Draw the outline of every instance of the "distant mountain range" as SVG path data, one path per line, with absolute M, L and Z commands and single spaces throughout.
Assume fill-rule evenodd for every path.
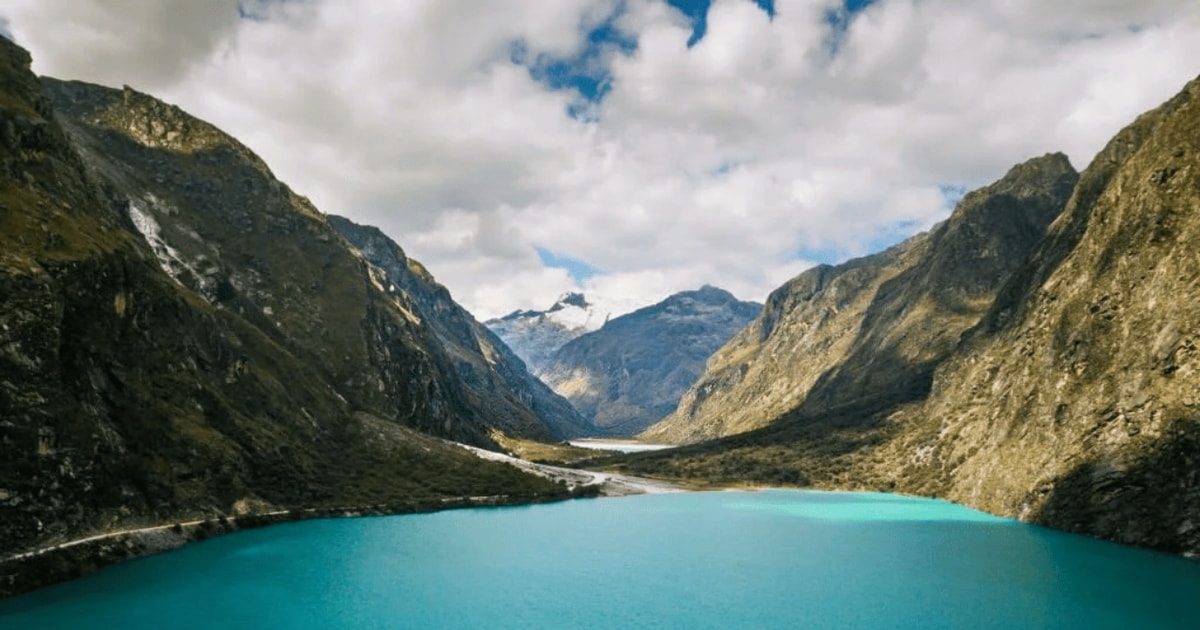
M 631 437 L 673 410 L 682 394 L 701 372 L 707 357 L 758 314 L 762 305 L 740 301 L 724 290 L 707 285 L 699 290 L 676 293 L 659 303 L 616 317 L 578 292 L 565 294 L 545 311 L 517 311 L 504 317 L 487 321 L 486 325 L 527 362 L 530 370 L 573 404 L 588 424 L 589 436 Z
M 762 305 L 738 300 L 729 292 L 706 285 L 700 290 L 677 293 L 656 304 L 610 320 L 598 330 L 581 335 L 563 345 L 537 373 L 553 389 L 567 398 L 591 424 L 594 434 L 632 437 L 676 408 L 680 397 L 701 373 L 709 356 L 758 315 Z

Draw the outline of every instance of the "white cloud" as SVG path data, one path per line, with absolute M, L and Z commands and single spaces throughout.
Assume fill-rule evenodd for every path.
M 38 67 L 62 69 L 76 76 L 111 85 L 131 84 L 142 89 L 154 89 L 179 81 L 196 65 L 205 63 L 214 49 L 235 31 L 239 23 L 238 0 L 206 0 L 202 2 L 162 2 L 158 0 L 0 0 L 0 13 L 9 19 L 15 40 L 31 49 L 37 56 Z
M 1002 175 L 1013 162 L 1063 149 L 1081 169 L 1105 141 L 1137 114 L 1167 99 L 1200 71 L 1200 12 L 1194 0 L 1100 0 L 973 2 L 946 0 L 880 0 L 852 18 L 845 33 L 834 33 L 826 16 L 841 5 L 831 0 L 777 0 L 773 20 L 749 0 L 718 0 L 710 9 L 706 36 L 689 49 L 692 25 L 660 0 L 510 0 L 480 3 L 463 0 L 254 2 L 259 20 L 237 19 L 236 2 L 55 0 L 0 0 L 0 12 L 19 42 L 31 49 L 40 73 L 147 88 L 230 131 L 262 155 L 278 175 L 324 210 L 383 227 L 481 317 L 546 305 L 575 283 L 564 270 L 543 267 L 533 246 L 586 262 L 606 273 L 585 281 L 583 288 L 641 305 L 708 282 L 755 300 L 807 265 L 802 252 L 819 249 L 862 254 L 885 233 L 923 229 L 947 215 L 939 185 L 979 186 Z M 611 71 L 611 90 L 586 123 L 565 115 L 579 95 L 547 87 L 510 59 L 517 41 L 526 60 L 568 57 L 585 49 L 587 33 L 619 7 L 625 7 L 615 24 L 639 45 L 628 57 L 611 47 L 588 62 Z

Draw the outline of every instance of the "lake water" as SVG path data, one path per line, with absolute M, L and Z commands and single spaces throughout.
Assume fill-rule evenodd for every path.
M 570 445 L 583 448 L 606 451 L 615 451 L 623 453 L 635 453 L 662 450 L 673 447 L 673 445 L 663 444 L 642 443 L 631 440 L 610 440 L 591 438 L 582 438 L 569 441 Z
M 771 491 L 696 493 L 589 500 L 529 507 L 463 510 L 421 515 L 308 521 L 243 532 L 120 565 L 70 583 L 0 603 L 0 628 L 527 628 L 1200 628 L 1200 563 L 1020 524 L 942 502 L 874 494 Z

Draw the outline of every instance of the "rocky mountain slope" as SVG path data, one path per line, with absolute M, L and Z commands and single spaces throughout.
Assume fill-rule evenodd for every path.
M 519 310 L 502 317 L 486 321 L 485 325 L 497 335 L 511 350 L 525 362 L 530 372 L 536 373 L 549 364 L 555 352 L 571 340 L 602 327 L 610 317 L 610 311 L 599 305 L 591 303 L 582 293 L 568 293 L 563 295 L 549 308 L 544 311 Z
M 321 213 L 274 178 L 264 163 L 232 138 L 170 106 L 130 90 L 120 91 L 74 82 L 48 80 L 43 81 L 61 122 L 90 170 L 128 204 L 127 212 L 167 274 L 211 304 L 233 312 L 259 326 L 290 352 L 320 368 L 351 404 L 437 435 L 483 445 L 490 444 L 488 430 L 499 429 L 517 436 L 543 439 L 564 437 L 522 401 L 533 394 L 496 375 L 481 346 L 467 337 L 452 345 L 451 329 L 472 326 L 462 318 L 469 317 L 422 268 L 422 280 L 401 276 L 397 267 L 390 274 L 361 255 Z M 457 368 L 465 361 L 479 367 L 479 374 Z
M 419 262 L 406 256 L 400 246 L 376 228 L 356 224 L 342 217 L 330 216 L 328 221 L 358 249 L 363 257 L 386 275 L 381 281 L 390 292 L 407 297 L 435 334 L 447 353 L 465 388 L 491 424 L 511 435 L 551 440 L 579 436 L 587 432 L 586 422 L 568 401 L 558 395 L 528 371 L 525 364 L 492 332 L 452 299 L 448 290 L 437 282 Z
M 980 320 L 936 369 L 927 395 L 893 407 L 864 412 L 843 408 L 794 415 L 759 431 L 630 461 L 629 468 L 662 473 L 779 481 L 827 487 L 873 488 L 939 496 L 996 513 L 1127 543 L 1200 555 L 1200 394 L 1200 357 L 1197 353 L 1200 292 L 1200 85 L 1198 79 L 1161 107 L 1142 116 L 1113 139 L 1082 174 L 1066 207 L 1028 258 L 1022 261 Z
M 0 593 L 30 587 L 27 568 L 9 554 L 103 532 L 188 520 L 314 508 L 432 505 L 459 495 L 501 496 L 506 501 L 565 496 L 565 488 L 480 459 L 412 428 L 488 445 L 490 409 L 511 401 L 479 404 L 413 299 L 382 286 L 384 278 L 309 203 L 279 182 L 252 152 L 206 123 L 142 94 L 77 83 L 38 82 L 25 51 L 0 37 Z M 43 582 L 84 570 L 86 562 L 37 572 Z M 522 424 L 514 429 L 547 432 L 546 428 Z
M 675 413 L 643 434 L 647 440 L 683 443 L 729 435 L 765 426 L 790 413 L 811 415 L 842 407 L 853 407 L 863 413 L 921 397 L 928 391 L 934 368 L 954 350 L 961 334 L 979 321 L 1003 282 L 1029 253 L 1064 206 L 1078 177 L 1063 154 L 1050 154 L 1016 166 L 999 181 L 965 196 L 949 219 L 928 233 L 919 235 L 884 252 L 832 267 L 823 265 L 807 271 L 771 294 L 762 315 L 712 357 L 703 376 L 687 391 Z
M 1200 553 L 1200 352 L 1200 85 L 1197 79 L 1168 103 L 1144 115 L 1114 138 L 1086 170 L 1066 211 L 951 362 L 942 368 L 915 425 L 888 446 L 888 457 L 908 457 L 910 464 L 897 473 L 897 483 L 924 492 L 934 492 L 993 512 L 1017 516 L 1048 525 L 1177 552 Z
M 538 373 L 553 389 L 567 398 L 591 424 L 595 435 L 632 436 L 663 417 L 677 406 L 680 396 L 703 370 L 705 362 L 712 353 L 760 313 L 761 305 L 740 301 L 724 290 L 705 285 L 701 290 L 677 293 L 659 303 L 613 319 L 597 331 L 580 336 L 564 345 Z
M 927 235 L 917 236 L 882 253 L 833 266 L 821 265 L 808 270 L 770 294 L 760 315 L 711 356 L 702 374 L 688 388 L 673 411 L 639 436 L 646 441 L 681 444 L 744 432 L 766 425 L 799 406 L 817 379 L 846 356 L 873 296 L 881 284 L 908 268 L 929 248 Z

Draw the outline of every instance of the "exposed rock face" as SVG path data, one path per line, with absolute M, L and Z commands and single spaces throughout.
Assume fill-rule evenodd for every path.
M 530 372 L 537 373 L 548 365 L 556 352 L 568 342 L 586 333 L 597 330 L 607 322 L 610 316 L 607 310 L 590 302 L 582 293 L 567 293 L 560 297 L 551 307 L 544 311 L 516 311 L 501 318 L 488 320 L 485 324 L 492 331 L 525 362 Z
M 1114 138 L 1086 170 L 1066 211 L 954 358 L 939 370 L 933 392 L 917 416 L 921 421 L 890 445 L 888 455 L 912 462 L 896 476 L 902 487 L 938 494 L 985 509 L 1075 531 L 1176 552 L 1200 553 L 1200 230 L 1200 83 L 1197 79 L 1161 108 L 1144 115 Z
M 850 406 L 862 413 L 923 397 L 928 391 L 935 367 L 953 351 L 962 333 L 979 321 L 1004 280 L 1014 271 L 1062 209 L 1078 177 L 1063 154 L 1051 154 L 1016 166 L 998 182 L 965 196 L 948 221 L 885 252 L 832 267 L 822 266 L 805 272 L 772 294 L 761 316 L 713 357 L 704 375 L 686 393 L 674 414 L 645 433 L 645 439 L 685 443 L 742 432 L 769 424 L 789 413 L 811 415 Z
M 708 357 L 761 312 L 761 305 L 740 301 L 724 290 L 705 285 L 701 290 L 678 293 L 657 304 L 611 320 L 599 330 L 579 337 L 563 346 L 538 375 L 573 404 L 590 423 L 596 435 L 632 436 L 660 419 L 676 407 L 680 396 L 701 372 Z
M 420 318 L 428 323 L 445 349 L 465 387 L 482 410 L 490 425 L 511 435 L 550 440 L 555 440 L 582 435 L 586 432 L 586 423 L 570 403 L 529 373 L 524 363 L 493 333 L 453 300 L 448 290 L 437 282 L 419 262 L 406 256 L 401 247 L 376 228 L 356 224 L 342 217 L 330 216 L 329 220 L 367 259 L 387 275 L 381 282 L 391 294 L 403 294 L 413 305 Z
M 460 319 L 465 315 L 442 288 L 441 302 L 426 300 L 427 313 L 414 292 L 431 298 L 433 280 L 425 272 L 427 288 L 400 278 L 389 281 L 385 271 L 360 258 L 324 215 L 272 177 L 266 166 L 232 138 L 174 108 L 128 89 L 121 92 L 80 83 L 45 80 L 60 119 L 88 166 L 128 203 L 127 214 L 151 247 L 162 269 L 211 305 L 235 312 L 268 333 L 289 352 L 324 371 L 326 379 L 354 406 L 438 435 L 488 445 L 487 430 L 497 427 L 520 437 L 559 437 L 522 401 L 521 393 L 490 386 L 467 387 L 463 375 L 480 382 L 498 375 L 473 374 L 454 365 L 467 345 L 445 345 L 454 327 L 470 326 L 465 321 L 440 322 L 440 314 Z M 492 368 L 484 358 L 474 365 L 484 371 Z
M 1022 262 L 980 320 L 936 369 L 928 395 L 910 402 L 867 412 L 845 407 L 789 416 L 784 422 L 751 433 L 639 459 L 629 467 L 638 470 L 839 487 L 884 489 L 939 496 L 993 512 L 1122 542 L 1200 555 L 1200 354 L 1197 350 L 1200 321 L 1200 80 L 1196 80 L 1159 109 L 1144 115 L 1115 137 L 1082 174 L 1065 209 L 1029 257 Z
M 476 404 L 430 326 L 421 322 L 408 298 L 383 290 L 380 271 L 363 260 L 318 211 L 277 181 L 250 151 L 205 123 L 139 93 L 48 80 L 44 88 L 29 71 L 29 54 L 0 37 L 0 562 L 14 552 L 104 531 L 236 513 L 429 501 L 457 495 L 562 496 L 553 484 L 486 462 L 409 427 L 487 445 L 486 405 Z M 23 586 L 8 583 L 0 566 L 0 594 Z

